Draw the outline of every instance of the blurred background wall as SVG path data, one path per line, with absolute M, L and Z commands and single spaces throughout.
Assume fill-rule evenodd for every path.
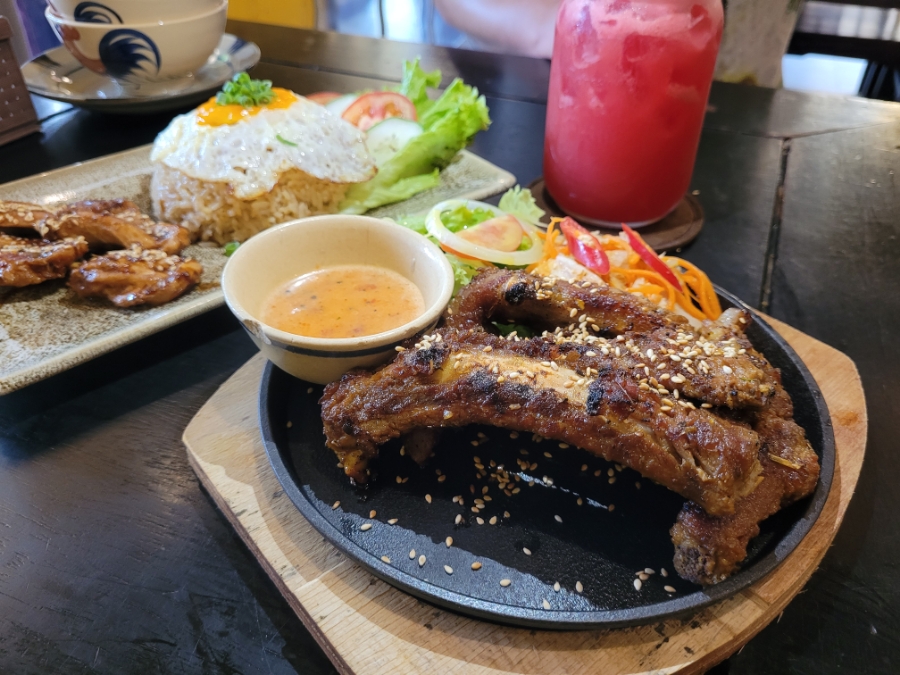
M 726 0 L 726 42 L 719 74 L 723 79 L 745 81 L 804 90 L 895 99 L 900 98 L 900 0 L 846 0 L 845 4 L 815 0 Z M 478 50 L 526 53 L 541 56 L 549 53 L 549 45 L 531 39 L 509 40 L 495 39 L 489 20 L 483 20 L 467 33 L 446 19 L 462 24 L 449 7 L 481 17 L 491 6 L 538 7 L 536 24 L 552 26 L 553 9 L 559 0 L 230 0 L 229 16 L 237 19 L 369 36 Z M 43 16 L 46 0 L 0 0 L 0 14 L 12 17 L 17 57 L 23 61 L 58 44 Z M 844 49 L 840 40 L 858 43 L 861 38 L 869 41 L 864 58 Z M 770 45 L 759 39 L 758 21 L 762 18 L 772 24 L 762 32 L 775 42 Z M 799 33 L 816 38 L 811 48 L 796 49 Z M 791 39 L 791 52 L 780 57 L 796 23 L 796 32 Z M 526 20 L 524 9 L 517 20 Z M 742 70 L 743 64 L 751 64 L 752 68 Z M 868 1 L 880 7 L 865 6 Z

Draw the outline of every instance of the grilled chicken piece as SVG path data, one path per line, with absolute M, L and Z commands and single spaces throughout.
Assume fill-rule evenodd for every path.
M 69 238 L 52 242 L 42 240 L 0 235 L 0 286 L 22 287 L 41 283 L 48 280 L 64 278 L 73 262 L 81 259 L 88 252 L 88 246 L 84 238 Z
M 175 299 L 200 282 L 203 269 L 199 262 L 174 255 L 166 255 L 163 251 L 155 249 L 144 250 L 136 246 L 128 250 L 113 251 L 105 255 L 94 257 L 72 270 L 68 284 L 81 297 L 103 297 L 120 307 L 130 307 L 143 304 L 160 305 Z
M 536 277 L 517 270 L 488 269 L 482 272 L 458 294 L 447 313 L 443 324 L 461 329 L 483 330 L 487 321 L 523 323 L 547 328 L 544 337 L 560 342 L 573 341 L 595 345 L 598 349 L 618 352 L 619 366 L 630 369 L 646 369 L 645 376 L 651 376 L 668 388 L 707 404 L 732 408 L 762 407 L 774 391 L 776 383 L 766 360 L 756 352 L 736 326 L 750 319 L 741 312 L 727 314 L 725 323 L 708 325 L 695 331 L 683 317 L 651 305 L 641 297 L 605 286 L 572 284 L 561 280 Z M 606 338 L 623 336 L 628 338 L 609 344 Z
M 818 480 L 820 469 L 818 458 L 808 442 L 802 429 L 792 419 L 792 404 L 786 392 L 780 387 L 772 405 L 758 415 L 753 426 L 762 441 L 759 456 L 762 469 L 760 484 L 755 490 L 738 501 L 733 514 L 724 516 L 711 516 L 694 502 L 686 503 L 671 531 L 675 552 L 674 564 L 679 575 L 698 584 L 709 585 L 723 580 L 732 574 L 746 557 L 749 541 L 759 534 L 761 522 L 781 509 L 812 493 Z
M 168 254 L 177 254 L 190 244 L 190 235 L 186 229 L 177 225 L 156 222 L 142 212 L 133 202 L 123 199 L 110 200 L 91 200 L 74 203 L 59 210 L 53 218 L 45 220 L 42 234 L 48 238 L 55 239 L 82 235 L 93 249 L 126 248 L 136 245 L 144 249 L 159 249 Z
M 445 327 L 399 356 L 393 363 L 373 374 L 355 372 L 328 386 L 322 400 L 326 442 L 339 456 L 347 474 L 357 482 L 366 483 L 368 460 L 375 456 L 379 445 L 419 428 L 485 424 L 532 433 L 578 446 L 614 462 L 623 464 L 697 502 L 712 513 L 731 514 L 736 499 L 754 487 L 759 470 L 757 434 L 745 426 L 721 419 L 706 410 L 677 405 L 654 390 L 643 387 L 614 357 L 583 357 L 579 349 L 570 349 L 539 339 L 516 342 L 486 333 L 459 333 Z
M 23 202 L 7 201 L 0 200 L 0 231 L 22 236 L 38 236 L 45 228 L 44 223 L 54 216 L 54 212 L 37 205 Z

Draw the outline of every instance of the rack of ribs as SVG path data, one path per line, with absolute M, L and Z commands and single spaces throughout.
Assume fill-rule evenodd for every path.
M 685 318 L 649 304 L 645 299 L 604 286 L 533 276 L 520 271 L 491 269 L 481 273 L 454 299 L 437 331 L 405 346 L 393 362 L 373 372 L 354 371 L 326 387 L 321 403 L 326 442 L 337 454 L 348 476 L 359 484 L 367 482 L 381 443 L 419 431 L 479 423 L 528 432 L 573 445 L 630 468 L 689 499 L 672 531 L 676 567 L 682 576 L 702 584 L 715 583 L 733 572 L 746 556 L 747 542 L 758 533 L 758 523 L 787 504 L 812 492 L 818 477 L 818 461 L 801 428 L 791 420 L 790 400 L 781 385 L 779 373 L 753 348 L 743 331 L 751 317 L 731 309 L 718 321 L 693 329 Z M 538 337 L 499 336 L 489 330 L 490 321 L 512 321 L 544 331 Z

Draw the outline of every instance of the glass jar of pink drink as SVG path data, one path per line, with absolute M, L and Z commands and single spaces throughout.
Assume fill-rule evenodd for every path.
M 544 177 L 551 196 L 564 211 L 584 222 L 615 227 L 624 222 L 635 227 L 658 221 L 675 208 L 689 187 L 723 27 L 722 0 L 563 0 L 558 15 L 551 68 L 544 154 Z

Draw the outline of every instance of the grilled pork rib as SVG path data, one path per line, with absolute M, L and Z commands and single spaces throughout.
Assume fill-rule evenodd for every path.
M 818 478 L 818 461 L 801 428 L 793 422 L 791 406 L 778 373 L 742 334 L 750 317 L 733 309 L 695 331 L 684 318 L 656 307 L 635 296 L 598 285 L 569 283 L 510 270 L 487 270 L 461 291 L 446 313 L 442 328 L 402 351 L 392 363 L 372 373 L 356 371 L 327 386 L 321 402 L 327 444 L 338 454 L 347 474 L 359 483 L 369 480 L 369 464 L 385 441 L 416 431 L 475 423 L 526 431 L 574 445 L 626 466 L 690 499 L 672 530 L 678 573 L 701 584 L 713 583 L 732 573 L 746 556 L 747 542 L 759 532 L 758 523 L 787 504 L 811 493 Z M 514 321 L 545 329 L 540 337 L 524 339 L 494 335 L 485 328 L 489 321 Z
M 591 341 L 601 337 L 627 335 L 628 339 L 618 347 L 622 368 L 647 367 L 658 377 L 669 375 L 666 387 L 711 405 L 734 408 L 763 406 L 776 387 L 771 368 L 735 327 L 742 321 L 749 321 L 742 312 L 729 314 L 723 323 L 695 332 L 684 317 L 664 310 L 635 295 L 587 283 L 580 285 L 536 277 L 517 270 L 490 269 L 478 275 L 457 297 L 448 310 L 444 325 L 483 331 L 486 320 L 507 321 L 546 328 L 545 337 L 559 341 Z
M 439 329 L 430 339 L 429 346 L 404 352 L 393 363 L 373 374 L 354 373 L 327 387 L 323 401 L 323 419 L 329 446 L 337 452 L 349 476 L 364 484 L 368 460 L 377 455 L 378 446 L 418 428 L 485 424 L 532 433 L 578 446 L 604 458 L 632 468 L 718 514 L 732 513 L 736 497 L 756 486 L 759 441 L 752 429 L 715 417 L 708 410 L 665 405 L 663 395 L 643 388 L 614 357 L 583 357 L 587 347 L 568 348 L 537 340 L 511 341 L 489 334 L 458 333 L 451 329 Z
M 812 493 L 818 480 L 820 468 L 817 456 L 806 440 L 804 432 L 792 419 L 792 404 L 786 392 L 780 386 L 772 405 L 757 415 L 753 425 L 761 440 L 759 457 L 762 470 L 759 486 L 736 503 L 735 513 L 725 516 L 712 516 L 694 503 L 687 501 L 671 531 L 675 552 L 674 563 L 676 570 L 683 578 L 705 585 L 722 581 L 735 571 L 746 556 L 749 541 L 759 534 L 761 522 L 781 509 Z

